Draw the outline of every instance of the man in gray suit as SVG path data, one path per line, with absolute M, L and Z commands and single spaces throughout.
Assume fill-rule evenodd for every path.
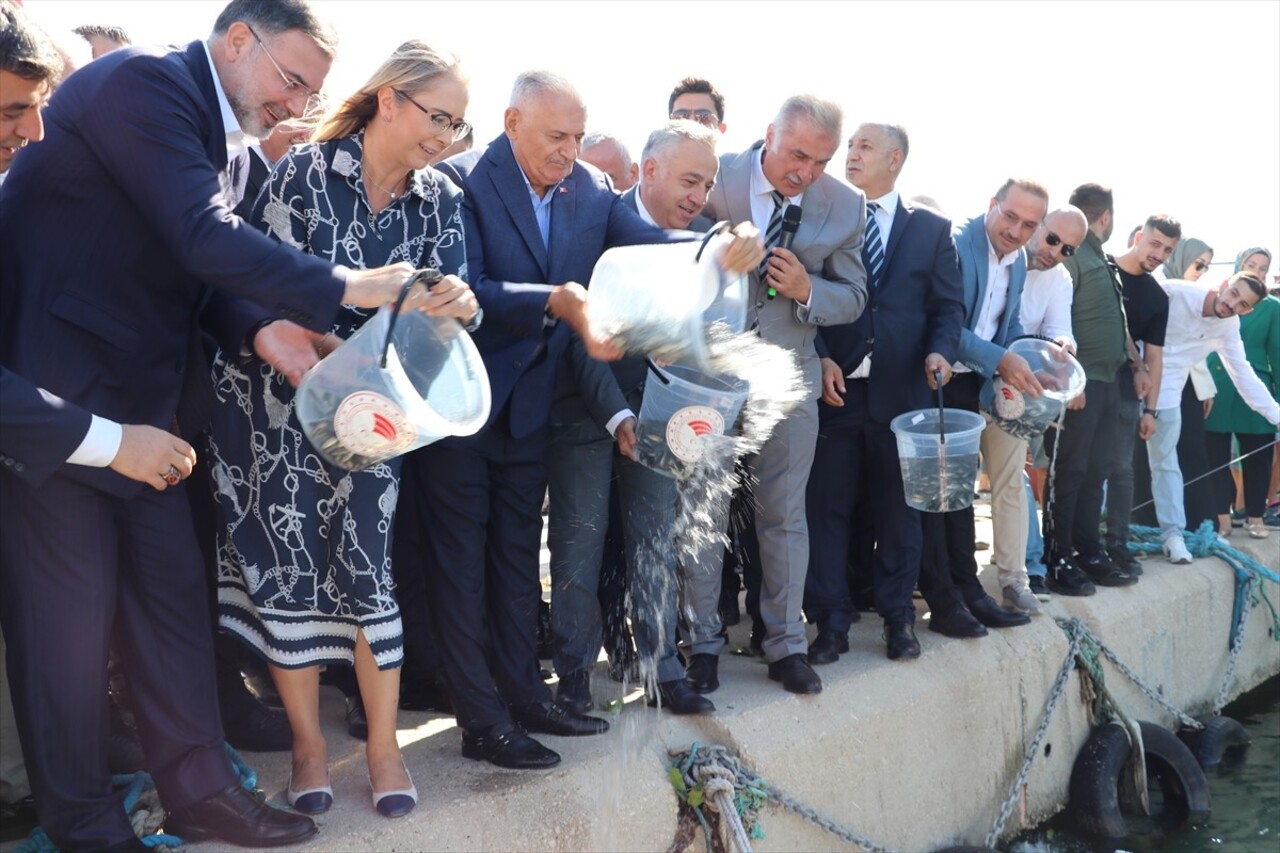
M 837 105 L 810 95 L 796 95 L 785 101 L 762 140 L 743 153 L 722 157 L 719 177 L 706 209 L 713 219 L 754 223 L 765 235 L 769 257 L 750 277 L 749 325 L 765 340 L 796 353 L 810 393 L 776 428 L 749 467 L 756 478 L 757 528 L 763 581 L 760 608 L 766 631 L 763 647 L 771 677 L 793 693 L 820 693 L 821 680 L 807 662 L 807 643 L 801 612 L 809 554 L 804 495 L 816 444 L 821 370 L 813 343 L 819 326 L 850 323 L 858 317 L 866 303 L 866 276 L 861 254 L 866 208 L 862 195 L 823 172 L 841 142 L 841 112 Z M 686 561 L 686 593 L 694 616 L 689 628 L 691 657 L 687 677 L 693 689 L 708 692 L 716 688 L 717 656 L 723 645 L 718 614 L 721 548 L 706 548 Z M 803 216 L 790 250 L 776 245 L 784 208 L 802 205 Z

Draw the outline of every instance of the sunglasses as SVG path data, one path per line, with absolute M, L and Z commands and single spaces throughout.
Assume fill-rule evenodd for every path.
M 671 120 L 693 120 L 705 126 L 714 127 L 718 125 L 720 121 L 719 116 L 713 111 L 706 109 L 686 109 L 682 108 L 673 111 L 670 115 Z
M 1207 270 L 1209 266 L 1209 264 L 1199 259 L 1192 260 L 1192 267 L 1199 272 L 1203 272 Z
M 1062 240 L 1060 236 L 1051 231 L 1046 231 L 1046 242 L 1050 247 L 1056 248 L 1061 244 L 1061 253 L 1064 258 L 1068 258 L 1073 256 L 1077 247 L 1069 244 Z

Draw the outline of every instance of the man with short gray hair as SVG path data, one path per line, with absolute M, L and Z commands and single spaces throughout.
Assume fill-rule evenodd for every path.
M 769 661 L 769 677 L 795 693 L 820 693 L 823 684 L 805 657 L 808 647 L 801 612 L 809 555 L 804 496 L 817 438 L 817 396 L 822 376 L 813 342 L 818 327 L 852 322 L 859 316 L 867 299 L 866 276 L 861 253 L 865 221 L 863 197 L 824 172 L 841 141 L 841 112 L 835 104 L 810 95 L 796 95 L 785 101 L 762 140 L 743 153 L 723 156 L 718 180 L 706 207 L 713 219 L 754 223 L 766 236 L 767 260 L 750 274 L 748 322 L 760 337 L 797 354 L 811 393 L 780 422 L 749 467 L 756 478 L 757 530 L 762 578 L 760 609 L 765 632 L 762 650 Z M 696 691 L 709 692 L 719 685 L 716 671 L 721 648 L 719 605 L 722 548 L 708 546 L 686 561 L 686 590 L 694 612 L 688 629 L 692 655 L 686 677 Z M 804 213 L 790 249 L 779 244 L 784 209 L 803 206 Z
M 714 222 L 700 214 L 715 183 L 719 165 L 716 155 L 716 132 L 689 120 L 675 120 L 650 133 L 643 151 L 640 178 L 636 187 L 624 193 L 623 201 L 635 207 L 642 219 L 667 230 L 683 230 L 706 231 Z
M 633 161 L 628 149 L 620 139 L 607 133 L 595 131 L 587 134 L 583 139 L 580 159 L 596 167 L 610 177 L 615 191 L 619 193 L 625 192 L 635 185 L 639 176 L 639 165 Z

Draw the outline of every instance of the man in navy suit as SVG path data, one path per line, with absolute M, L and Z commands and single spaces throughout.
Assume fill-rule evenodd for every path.
M 1023 334 L 1018 312 L 1028 266 L 1023 248 L 1042 223 L 1048 207 L 1048 192 L 1033 181 L 1010 179 L 994 194 L 986 213 L 956 227 L 954 235 L 963 284 L 964 320 L 953 378 L 944 391 L 945 406 L 978 412 L 980 399 L 990 405 L 991 379 L 997 374 L 1016 391 L 1036 397 L 1043 390 L 1025 359 L 1007 350 L 1008 345 Z M 1002 608 L 984 590 L 977 577 L 973 508 L 925 515 L 925 550 L 918 584 L 931 608 L 930 630 L 952 637 L 985 636 L 987 627 L 1012 627 L 1030 622 L 1027 614 Z M 981 449 L 991 481 L 994 561 L 1001 570 L 1026 572 L 1027 506 L 1022 480 L 1027 441 L 1015 438 L 988 421 L 981 435 Z
M 116 421 L 198 432 L 211 390 L 195 324 L 212 291 L 220 292 L 228 347 L 265 353 L 290 373 L 305 369 L 301 348 L 282 344 L 327 329 L 341 302 L 374 307 L 396 298 L 407 268 L 353 271 L 332 267 L 242 226 L 228 202 L 228 143 L 238 144 L 244 132 L 264 136 L 279 119 L 300 113 L 329 70 L 334 41 L 302 0 L 235 0 L 220 15 L 209 40 L 178 49 L 123 48 L 93 62 L 62 84 L 45 113 L 47 138 L 18 157 L 0 199 L 0 363 L 76 406 Z M 309 818 L 266 807 L 242 789 L 225 753 L 217 708 L 202 564 L 182 488 L 151 491 L 111 469 L 61 465 L 40 484 L 0 475 L 5 526 L 0 543 L 0 606 L 17 717 L 43 829 L 62 850 L 143 849 L 112 791 L 107 766 L 106 648 L 111 635 L 125 665 L 140 736 L 173 832 L 192 839 L 209 835 L 254 847 L 296 843 L 316 831 Z M 154 473 L 176 484 L 184 472 L 177 464 Z M 264 326 L 272 316 L 296 320 Z
M 607 731 L 608 723 L 555 703 L 539 676 L 535 647 L 542 500 L 547 488 L 553 405 L 560 423 L 591 420 L 581 429 L 594 449 L 603 445 L 606 464 L 613 453 L 605 427 L 612 419 L 622 447 L 630 449 L 636 438 L 624 395 L 608 366 L 589 355 L 616 358 L 622 353 L 592 336 L 587 324 L 585 287 L 597 259 L 609 247 L 670 240 L 662 230 L 643 222 L 613 191 L 604 174 L 576 162 L 585 126 L 585 108 L 573 85 L 549 72 L 531 71 L 518 77 L 504 120 L 504 133 L 486 147 L 448 160 L 439 167 L 464 188 L 469 276 L 488 319 L 473 339 L 483 355 L 491 384 L 492 412 L 489 424 L 475 437 L 447 439 L 415 452 L 406 459 L 404 489 L 411 490 L 422 521 L 433 526 L 426 563 L 438 635 L 466 756 L 508 767 L 545 767 L 559 762 L 559 756 L 528 736 L 527 731 L 559 735 L 585 735 Z M 607 490 L 607 471 L 593 487 Z
M 962 288 L 950 222 L 936 212 L 901 200 L 895 186 L 910 147 L 905 129 L 894 125 L 862 124 L 849 139 L 846 174 L 851 183 L 866 194 L 868 214 L 863 259 L 868 275 L 868 307 L 854 323 L 820 328 L 823 375 L 819 434 L 805 502 L 812 546 L 805 590 L 805 613 L 819 628 L 807 656 L 812 664 L 831 663 L 848 650 L 848 630 L 856 615 L 851 603 L 847 572 L 855 516 L 867 511 L 865 481 L 875 482 L 875 500 L 869 502 L 878 546 L 871 570 L 877 608 L 885 623 L 884 635 L 889 659 L 912 659 L 921 651 L 915 638 L 912 593 L 919 575 L 922 536 L 921 513 L 906 504 L 895 439 L 888 426 L 896 415 L 930 406 L 936 371 L 945 385 L 958 352 L 963 313 Z

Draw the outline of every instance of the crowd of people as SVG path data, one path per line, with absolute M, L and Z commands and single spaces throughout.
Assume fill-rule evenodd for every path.
M 548 768 L 561 757 L 535 737 L 605 734 L 592 691 L 604 650 L 610 676 L 642 682 L 650 705 L 674 714 L 712 714 L 727 626 L 751 615 L 750 645 L 785 691 L 814 695 L 864 611 L 880 615 L 888 659 L 918 659 L 916 589 L 928 603 L 928 630 L 959 639 L 1029 624 L 1050 599 L 1138 583 L 1143 567 L 1128 548 L 1130 522 L 1149 490 L 1168 561 L 1190 563 L 1184 532 L 1209 521 L 1224 535 L 1270 536 L 1280 467 L 1280 300 L 1267 292 L 1271 252 L 1248 247 L 1226 277 L 1209 268 L 1214 252 L 1167 214 L 1150 215 L 1116 257 L 1103 250 L 1115 227 L 1112 189 L 1086 182 L 1055 207 L 1045 186 L 1026 177 L 1004 180 L 978 214 L 958 221 L 897 189 L 911 146 L 898 124 L 858 123 L 848 135 L 839 106 L 810 94 L 790 96 L 747 151 L 720 152 L 726 98 L 707 79 L 682 79 L 636 159 L 621 139 L 588 129 L 587 106 L 570 80 L 540 69 L 518 75 L 497 139 L 477 145 L 467 118 L 468 78 L 457 57 L 419 39 L 404 42 L 351 94 L 323 93 L 338 39 L 303 0 L 230 0 L 206 39 L 177 49 L 131 46 L 120 27 L 80 27 L 95 57 L 78 70 L 12 0 L 0 0 L 0 612 L 6 666 L 0 797 L 9 818 L 31 803 L 47 837 L 62 850 L 144 850 L 110 785 L 121 735 L 136 736 L 175 834 L 256 847 L 299 843 L 334 802 L 318 700 L 322 682 L 345 691 L 349 732 L 365 739 L 372 807 L 390 819 L 411 813 L 420 796 L 395 741 L 398 710 L 431 708 L 457 717 L 463 756 L 508 768 Z M 636 423 L 650 367 L 592 329 L 587 281 L 608 248 L 695 240 L 719 221 L 732 227 L 714 263 L 749 282 L 748 332 L 795 359 L 808 391 L 739 468 L 733 511 L 712 513 L 712 534 L 685 548 L 676 536 L 681 483 L 638 463 Z M 297 384 L 426 267 L 443 277 L 404 309 L 454 320 L 470 333 L 487 369 L 493 412 L 484 428 L 354 472 L 329 464 L 305 438 L 294 404 Z M 990 491 L 997 600 L 979 580 L 974 509 L 925 514 L 907 504 L 891 420 L 934 405 L 939 390 L 947 407 L 982 414 L 981 453 Z M 1087 379 L 1057 429 L 1027 441 L 992 418 L 1004 401 L 1039 397 L 1042 379 L 1010 344 L 1031 335 L 1076 358 Z M 292 750 L 286 810 L 266 807 L 241 786 L 223 742 L 251 750 Z M 538 576 L 544 524 L 550 556 L 550 612 Z M 789 208 L 804 210 L 792 240 L 781 239 Z M 844 145 L 846 182 L 827 173 Z

